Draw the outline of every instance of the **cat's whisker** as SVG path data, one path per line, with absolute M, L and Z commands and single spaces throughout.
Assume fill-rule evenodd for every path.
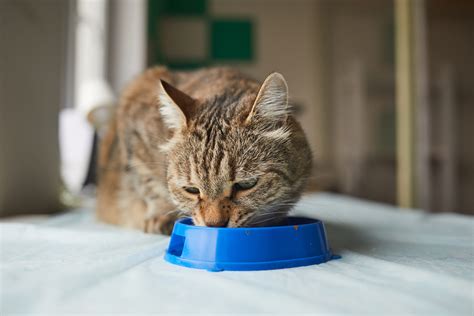
M 290 212 L 294 210 L 294 207 L 324 207 L 324 204 L 320 203 L 308 202 L 304 201 L 300 201 L 298 202 L 292 203 L 288 203 L 282 202 L 278 204 L 273 205 L 270 207 L 266 209 L 264 209 L 253 215 L 251 219 L 249 219 L 249 222 L 256 219 L 261 218 L 268 216 L 272 216 L 285 215 L 289 214 Z M 293 208 L 288 210 L 279 211 L 278 208 L 283 207 L 289 207 Z
M 252 215 L 252 213 L 248 213 L 237 222 L 235 224 L 236 227 L 242 227 Z
M 286 214 L 279 214 L 275 215 L 259 216 L 253 217 L 247 221 L 245 223 L 251 226 L 255 225 L 261 221 L 274 220 L 280 218 L 284 218 L 288 215 Z
M 262 219 L 258 221 L 250 221 L 250 224 L 254 226 L 259 225 L 273 221 L 275 221 L 275 217 L 269 217 L 271 218 Z
M 258 214 L 252 217 L 253 218 L 259 218 L 271 216 L 284 215 L 288 214 L 288 212 L 271 212 L 263 214 Z
M 255 225 L 255 220 L 260 220 L 265 217 L 269 217 L 271 219 L 275 219 L 273 218 L 281 216 L 285 216 L 288 214 L 288 210 L 278 210 L 279 206 L 279 204 L 268 206 L 264 209 L 259 211 L 260 212 L 250 213 L 250 215 L 243 219 L 239 225 L 245 225 L 249 223 L 252 225 Z
M 255 218 L 270 216 L 285 215 L 289 213 L 286 211 L 282 212 L 271 212 L 261 213 L 263 214 L 257 213 L 257 214 L 252 217 Z

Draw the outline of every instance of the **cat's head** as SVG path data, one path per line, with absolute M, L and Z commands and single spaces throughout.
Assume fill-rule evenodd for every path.
M 226 90 L 225 94 L 202 100 L 196 100 L 162 80 L 160 87 L 159 98 L 163 120 L 172 131 L 172 136 L 163 148 L 167 155 L 167 171 L 168 189 L 175 204 L 184 212 L 192 216 L 196 225 L 234 227 L 268 225 L 275 223 L 284 218 L 300 196 L 311 168 L 311 154 L 302 129 L 292 116 L 288 103 L 288 88 L 282 74 L 274 73 L 267 77 L 263 85 L 238 83 Z

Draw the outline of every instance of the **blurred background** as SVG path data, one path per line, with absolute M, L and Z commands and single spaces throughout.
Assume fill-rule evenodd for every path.
M 93 192 L 97 134 L 86 120 L 87 113 L 98 106 L 115 104 L 124 85 L 147 67 L 160 64 L 173 69 L 186 70 L 215 65 L 228 65 L 236 67 L 260 80 L 273 71 L 281 72 L 288 80 L 291 102 L 313 148 L 315 166 L 308 190 L 334 192 L 431 212 L 456 212 L 474 214 L 474 60 L 474 1 L 467 0 L 186 0 L 0 0 L 0 215 L 57 211 L 78 202 L 77 197 Z

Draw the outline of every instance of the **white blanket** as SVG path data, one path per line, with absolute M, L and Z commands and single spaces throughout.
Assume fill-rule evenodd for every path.
M 474 217 L 448 214 L 432 215 L 330 194 L 319 194 L 305 197 L 293 213 L 320 218 L 325 222 L 331 247 L 343 258 L 325 264 L 289 269 L 253 272 L 210 272 L 171 265 L 162 259 L 170 237 L 150 235 L 97 223 L 91 209 L 81 209 L 31 223 L 20 220 L 1 223 L 0 314 L 23 313 L 63 314 L 68 313 L 225 313 L 256 313 L 265 312 L 289 314 L 302 313 L 317 314 L 474 315 Z

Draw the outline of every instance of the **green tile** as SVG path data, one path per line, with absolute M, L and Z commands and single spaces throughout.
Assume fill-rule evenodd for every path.
M 160 18 L 163 14 L 164 10 L 165 2 L 160 0 L 148 0 L 148 9 L 147 7 L 148 15 L 148 28 L 147 41 L 148 45 L 147 54 L 147 61 L 149 66 L 156 64 L 160 62 L 159 36 L 158 31 L 158 27 Z
M 254 55 L 253 48 L 253 24 L 251 20 L 221 19 L 213 19 L 211 22 L 211 59 L 214 61 L 248 61 L 252 60 Z
M 206 15 L 208 5 L 207 0 L 160 0 L 165 2 L 165 14 L 172 15 Z

